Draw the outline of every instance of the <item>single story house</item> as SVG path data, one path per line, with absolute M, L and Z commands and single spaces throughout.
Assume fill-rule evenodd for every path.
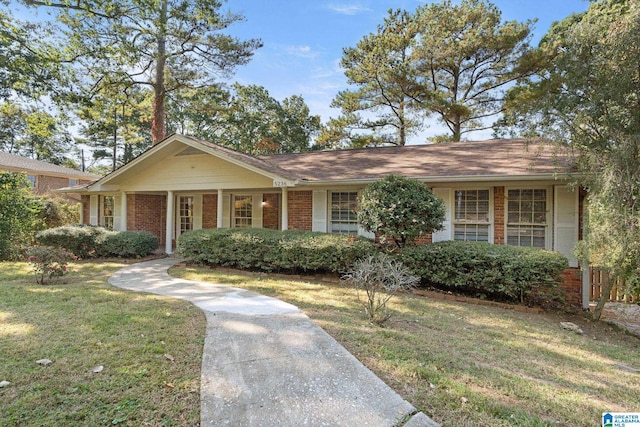
M 581 211 L 584 194 L 570 185 L 570 157 L 544 142 L 518 139 L 356 149 L 261 156 L 251 156 L 201 139 L 175 134 L 153 146 L 132 161 L 94 183 L 72 190 L 81 194 L 84 222 L 120 230 L 147 230 L 158 236 L 167 253 L 173 253 L 176 238 L 186 231 L 203 228 L 246 227 L 305 230 L 329 233 L 368 234 L 358 226 L 355 211 L 358 193 L 368 184 L 391 174 L 414 178 L 425 183 L 446 203 L 447 211 L 444 230 L 425 237 L 424 241 L 471 240 L 556 250 L 568 256 L 573 271 L 567 273 L 566 282 L 572 284 L 578 300 L 584 297 L 577 261 L 572 254 L 572 249 L 581 236 Z
M 29 158 L 2 152 L 0 152 L 0 171 L 21 172 L 25 173 L 30 182 L 35 194 L 43 195 L 45 194 L 52 195 L 52 191 L 65 187 L 80 185 L 84 186 L 100 178 L 96 175 Z M 77 195 L 68 194 L 67 199 L 77 203 L 80 199 Z

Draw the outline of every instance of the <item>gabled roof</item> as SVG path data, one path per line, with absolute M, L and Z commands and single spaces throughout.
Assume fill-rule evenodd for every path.
M 441 181 L 516 180 L 527 179 L 554 179 L 572 172 L 571 155 L 565 150 L 560 150 L 551 143 L 537 140 L 518 139 L 492 140 L 392 147 L 384 147 L 259 156 L 252 156 L 214 143 L 189 136 L 174 134 L 150 148 L 132 161 L 94 183 L 85 187 L 90 191 L 105 190 L 110 182 L 117 182 L 117 176 L 124 177 L 148 159 L 177 154 L 174 144 L 178 143 L 217 157 L 273 179 L 284 179 L 288 185 L 370 182 L 392 174 L 434 182 Z
M 494 139 L 485 141 L 448 143 L 394 147 L 383 147 L 262 156 L 262 160 L 294 174 L 300 181 L 317 182 L 371 181 L 392 174 L 428 180 L 445 179 L 501 178 L 530 177 L 570 173 L 571 165 L 568 153 L 560 151 L 550 143 L 539 141 L 520 139 L 512 139 L 504 140 Z
M 0 170 L 5 170 L 19 172 L 24 172 L 30 175 L 43 175 L 88 180 L 96 180 L 100 176 L 49 163 L 11 154 L 0 151 Z

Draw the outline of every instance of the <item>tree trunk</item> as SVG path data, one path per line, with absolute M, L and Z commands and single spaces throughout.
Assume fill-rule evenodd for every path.
M 160 20 L 161 26 L 157 42 L 157 50 L 155 81 L 153 85 L 154 91 L 154 101 L 152 125 L 151 131 L 152 141 L 152 145 L 154 145 L 166 137 L 165 89 L 164 80 L 165 75 L 166 59 L 166 32 L 167 10 L 167 0 L 163 0 L 162 3 Z
M 609 299 L 610 293 L 613 287 L 613 285 L 616 279 L 616 275 L 611 275 L 608 279 L 607 283 L 602 291 L 594 312 L 592 316 L 593 320 L 600 320 L 604 306 Z

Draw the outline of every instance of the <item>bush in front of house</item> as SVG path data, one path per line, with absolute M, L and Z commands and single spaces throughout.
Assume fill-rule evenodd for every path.
M 87 258 L 97 256 L 99 246 L 107 235 L 115 233 L 102 227 L 83 225 L 68 225 L 44 230 L 36 234 L 35 240 L 41 245 L 65 248 L 80 258 Z
M 138 258 L 146 256 L 158 248 L 158 238 L 151 233 L 142 231 L 126 231 L 120 232 L 108 230 L 102 227 L 83 225 L 71 225 L 48 229 L 37 233 L 36 240 L 40 245 L 64 248 L 80 258 L 101 257 L 109 257 Z
M 68 263 L 77 259 L 75 255 L 64 249 L 50 246 L 32 246 L 27 249 L 27 260 L 31 266 L 35 277 L 36 283 L 42 285 L 50 283 L 63 276 L 68 273 Z
M 159 242 L 158 238 L 152 233 L 145 231 L 123 231 L 121 232 L 111 232 L 104 235 L 97 248 L 98 255 L 107 257 L 111 256 L 123 258 L 141 258 L 152 253 L 158 248 Z
M 498 300 L 504 300 L 529 304 L 538 304 L 561 303 L 563 298 L 559 286 L 561 282 L 561 273 L 569 266 L 566 257 L 557 252 L 531 248 L 526 248 L 477 242 L 466 242 L 446 241 L 427 245 L 403 248 L 399 255 L 402 262 L 421 278 L 424 285 L 430 285 L 439 289 L 455 291 Z
M 265 229 L 203 229 L 184 233 L 178 238 L 177 253 L 195 263 L 274 272 L 338 272 L 345 271 L 358 259 L 363 258 L 376 252 L 375 244 L 370 240 L 360 237 L 307 232 L 292 230 L 280 231 Z
M 367 231 L 375 233 L 380 237 L 381 242 L 389 239 L 399 248 L 413 243 L 417 237 L 428 234 L 441 229 L 445 216 L 446 209 L 443 201 L 436 196 L 425 184 L 417 180 L 391 175 L 366 186 L 358 200 L 358 207 L 357 212 L 358 224 Z

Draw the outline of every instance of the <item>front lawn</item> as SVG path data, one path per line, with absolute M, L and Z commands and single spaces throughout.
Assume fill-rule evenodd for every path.
M 49 426 L 85 425 L 162 426 L 197 426 L 200 420 L 200 406 L 199 397 L 202 348 L 206 324 L 203 313 L 191 304 L 184 301 L 126 291 L 110 286 L 106 281 L 123 263 L 75 263 L 70 266 L 71 273 L 54 285 L 36 285 L 27 264 L 2 262 L 0 266 L 0 381 L 9 381 L 10 385 L 0 389 L 0 425 Z M 35 362 L 42 359 L 49 359 L 54 362 L 46 367 Z
M 545 314 L 526 314 L 504 309 L 433 300 L 411 295 L 404 295 L 391 301 L 392 317 L 384 329 L 368 324 L 352 290 L 341 285 L 274 279 L 267 275 L 220 272 L 206 268 L 176 267 L 169 272 L 176 277 L 226 284 L 276 297 L 296 305 L 341 343 L 353 354 L 417 408 L 445 426 L 599 426 L 603 411 L 637 412 L 640 408 L 640 340 L 602 323 L 590 323 L 581 315 Z M 584 336 L 559 328 L 560 321 L 576 322 L 586 331 Z

